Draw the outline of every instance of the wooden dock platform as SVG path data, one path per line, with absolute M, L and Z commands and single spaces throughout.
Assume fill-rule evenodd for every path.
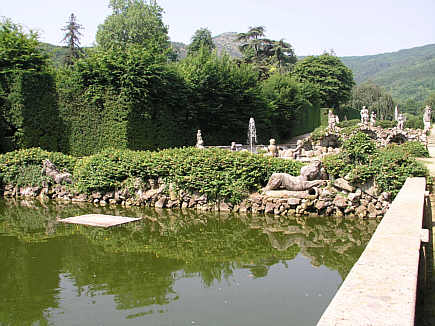
M 76 216 L 63 219 L 60 219 L 59 222 L 73 224 L 78 224 L 91 226 L 102 227 L 106 228 L 136 221 L 142 218 L 133 218 L 121 216 L 106 215 L 100 214 L 88 214 L 86 215 Z

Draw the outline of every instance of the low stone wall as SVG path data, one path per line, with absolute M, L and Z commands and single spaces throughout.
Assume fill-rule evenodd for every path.
M 359 326 L 384 325 L 399 325 L 414 326 L 415 308 L 416 302 L 420 251 L 425 199 L 425 178 L 408 178 L 375 232 L 365 250 L 344 281 L 339 290 L 326 310 L 317 325 L 322 326 L 340 325 Z
M 91 194 L 82 194 L 71 191 L 67 186 L 61 185 L 41 187 L 19 187 L 11 185 L 4 186 L 3 193 L 5 197 L 38 197 L 43 200 L 48 199 L 77 202 L 87 202 L 103 206 L 107 205 L 144 206 L 160 208 L 191 208 L 206 211 L 211 210 L 244 213 L 260 213 L 287 216 L 356 216 L 360 218 L 381 218 L 389 207 L 389 193 L 384 193 L 378 196 L 373 192 L 373 187 L 355 187 L 351 185 L 344 179 L 338 179 L 334 181 L 325 181 L 326 186 L 319 188 L 313 188 L 308 191 L 269 190 L 263 193 L 254 193 L 237 205 L 221 201 L 216 203 L 208 200 L 207 196 L 196 193 L 192 194 L 182 191 L 176 193 L 160 181 L 149 180 L 145 183 L 138 182 L 139 187 L 135 189 L 112 191 L 104 193 L 100 192 L 95 192 Z

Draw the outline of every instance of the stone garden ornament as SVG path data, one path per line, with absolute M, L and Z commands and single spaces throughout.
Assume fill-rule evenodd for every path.
M 424 132 L 426 132 L 430 130 L 431 120 L 431 108 L 428 104 L 425 108 L 423 118 L 424 128 Z

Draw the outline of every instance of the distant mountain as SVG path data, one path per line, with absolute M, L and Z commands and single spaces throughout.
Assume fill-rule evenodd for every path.
M 353 71 L 355 80 L 358 84 L 369 80 L 385 88 L 398 101 L 404 103 L 408 100 L 414 100 L 417 102 L 421 102 L 425 100 L 429 93 L 435 91 L 435 44 L 430 44 L 424 46 L 401 50 L 396 52 L 365 56 L 340 57 L 341 61 Z
M 226 32 L 228 33 L 223 33 L 212 38 L 215 45 L 218 53 L 222 54 L 224 51 L 232 57 L 241 57 L 242 55 L 239 49 L 239 43 L 236 39 L 238 33 L 232 32 Z M 179 42 L 171 42 L 173 48 L 175 48 L 178 53 L 178 58 L 183 59 L 187 54 L 187 45 L 183 43 Z

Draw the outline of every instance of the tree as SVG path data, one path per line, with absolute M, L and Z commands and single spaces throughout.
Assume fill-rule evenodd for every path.
M 73 64 L 74 60 L 79 58 L 81 53 L 80 42 L 79 38 L 82 34 L 80 33 L 80 29 L 83 29 L 82 25 L 78 24 L 76 20 L 76 17 L 73 12 L 70 16 L 69 20 L 62 30 L 67 32 L 66 33 L 62 41 L 62 42 L 67 43 L 68 51 L 64 59 L 64 63 L 67 65 Z
M 124 48 L 129 44 L 134 44 L 142 46 L 146 48 L 154 48 L 160 51 L 164 49 L 168 49 L 170 46 L 167 27 L 163 24 L 162 17 L 163 9 L 159 6 L 155 0 L 110 0 L 110 6 L 113 11 L 111 15 L 107 17 L 102 25 L 99 25 L 96 37 L 97 45 L 103 49 L 118 48 Z
M 192 37 L 190 45 L 188 47 L 187 51 L 188 55 L 190 55 L 194 53 L 197 53 L 201 47 L 210 51 L 212 51 L 215 47 L 215 45 L 212 38 L 210 30 L 206 28 L 200 28 L 202 29 L 198 29 Z
M 324 54 L 319 56 L 309 56 L 295 64 L 293 72 L 295 78 L 302 82 L 309 82 L 318 85 L 320 92 L 321 106 L 339 109 L 340 105 L 347 102 L 350 99 L 352 87 L 354 86 L 353 75 L 352 71 L 343 64 L 338 57 L 328 54 Z
M 363 106 L 367 106 L 370 111 L 375 111 L 378 119 L 383 120 L 390 120 L 394 118 L 394 110 L 395 104 L 390 94 L 386 92 L 383 88 L 371 82 L 366 82 L 353 88 L 350 102 L 350 106 L 355 109 L 361 110 Z
M 265 38 L 265 29 L 262 25 L 257 27 L 251 27 L 247 33 L 242 33 L 238 34 L 237 40 L 242 42 L 239 48 L 243 55 L 243 61 L 246 63 L 253 63 L 260 72 L 262 79 L 266 79 L 270 74 L 277 70 L 282 73 L 288 72 L 293 64 L 298 60 L 291 45 L 282 39 L 278 41 Z

